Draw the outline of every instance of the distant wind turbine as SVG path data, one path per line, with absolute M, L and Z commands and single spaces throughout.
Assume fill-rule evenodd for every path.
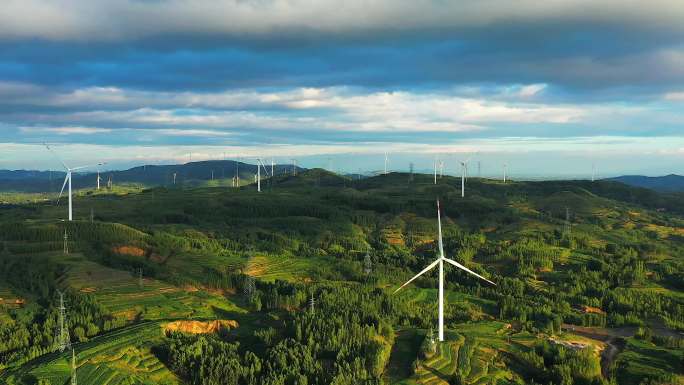
M 292 164 L 293 176 L 296 176 L 297 168 L 297 160 L 293 158 L 292 160 L 291 158 Z
M 467 176 L 467 172 L 468 164 L 471 158 L 470 157 L 465 160 L 460 162 L 462 168 L 461 185 L 461 196 L 465 198 L 465 181 Z
M 503 166 L 503 182 L 506 183 L 507 175 L 507 167 L 508 167 L 507 163 L 504 163 Z
M 388 165 L 389 161 L 388 154 L 389 153 L 385 152 L 384 165 L 384 174 L 387 174 L 388 172 Z
M 435 160 L 433 165 L 434 167 L 434 183 L 436 186 L 437 182 L 437 157 L 435 157 Z
M 444 255 L 442 235 L 441 224 L 441 215 L 439 201 L 437 201 L 438 217 L 438 226 L 439 236 L 438 241 L 440 257 L 423 270 L 400 287 L 393 293 L 395 293 L 403 288 L 425 273 L 437 266 L 439 266 L 439 307 L 438 311 L 439 323 L 439 341 L 444 341 L 444 271 L 443 266 L 445 261 L 495 286 L 496 284 L 469 269 L 457 262 L 447 258 Z
M 261 168 L 263 168 L 265 173 L 268 178 L 269 174 L 267 169 L 263 162 L 260 158 L 257 158 L 257 176 L 256 174 L 258 192 L 261 192 Z
M 47 144 L 45 144 L 46 148 L 57 158 L 66 170 L 66 176 L 61 190 L 58 199 L 58 203 L 68 182 L 68 220 L 72 221 L 73 217 L 72 202 L 72 172 L 85 168 L 92 167 L 92 165 L 82 166 L 71 168 L 68 167 Z M 106 163 L 98 163 L 97 166 L 103 165 Z

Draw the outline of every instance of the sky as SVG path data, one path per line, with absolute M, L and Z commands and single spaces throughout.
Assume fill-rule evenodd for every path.
M 506 162 L 512 177 L 589 177 L 593 167 L 599 176 L 684 173 L 684 22 L 684 2 L 677 0 L 547 0 L 346 0 L 4 0 L 0 20 L 0 169 L 59 169 L 60 165 L 41 143 L 49 143 L 70 167 L 105 162 L 113 170 L 143 164 L 164 164 L 213 159 L 241 159 L 251 163 L 258 157 L 284 163 L 296 158 L 303 167 L 324 167 L 343 172 L 383 170 L 386 151 L 390 170 L 431 170 L 436 158 L 445 163 L 446 173 L 459 174 L 458 160 L 478 161 L 483 175 L 499 175 Z

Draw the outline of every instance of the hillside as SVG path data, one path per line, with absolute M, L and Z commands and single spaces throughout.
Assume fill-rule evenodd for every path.
M 684 220 L 681 199 L 611 181 L 508 182 L 474 178 L 467 181 L 465 198 L 461 198 L 460 178 L 444 177 L 435 186 L 432 176 L 395 173 L 354 180 L 319 169 L 275 176 L 259 194 L 253 184 L 235 188 L 205 186 L 156 187 L 120 194 L 82 189 L 74 200 L 74 222 L 64 222 L 65 207 L 46 202 L 0 205 L 0 296 L 13 300 L 0 305 L 0 384 L 65 384 L 70 377 L 70 353 L 54 351 L 57 289 L 67 293 L 68 326 L 76 352 L 80 384 L 421 384 L 678 384 L 683 380 L 684 333 Z M 436 324 L 436 273 L 425 274 L 396 295 L 393 290 L 434 260 L 436 253 L 436 199 L 441 199 L 445 254 L 498 284 L 492 287 L 446 265 L 446 342 L 432 344 L 429 337 Z
M 647 188 L 663 192 L 684 192 L 684 176 L 672 174 L 669 175 L 656 177 L 652 177 L 633 175 L 622 176 L 608 179 L 626 184 L 631 186 Z
M 213 182 L 228 185 L 232 185 L 232 178 L 239 174 L 242 184 L 248 184 L 252 182 L 257 171 L 256 165 L 252 164 L 229 160 L 204 161 L 173 165 L 146 165 L 120 171 L 102 171 L 100 175 L 102 179 L 101 186 L 105 187 L 110 179 L 114 185 L 125 184 L 135 184 L 147 187 L 164 186 L 174 186 L 174 174 L 176 174 L 176 186 L 196 186 Z M 59 192 L 66 173 L 58 171 L 0 170 L 0 192 Z M 97 170 L 88 169 L 86 173 L 74 173 L 72 184 L 74 189 L 92 188 L 96 186 Z M 292 174 L 294 166 L 286 164 L 273 165 L 273 174 L 278 175 Z M 266 178 L 272 171 L 269 163 L 262 171 L 262 177 Z M 299 167 L 295 167 L 298 172 L 304 171 Z

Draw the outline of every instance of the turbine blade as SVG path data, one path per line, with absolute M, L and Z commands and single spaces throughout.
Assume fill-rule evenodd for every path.
M 445 261 L 469 273 L 495 286 L 497 285 L 493 282 L 476 273 L 464 266 L 457 262 L 447 258 L 443 258 Z
M 395 293 L 397 292 L 425 273 L 433 268 L 439 263 L 439 259 L 438 259 L 429 265 L 419 273 L 409 280 L 396 290 L 393 292 Z
M 63 185 L 58 198 L 58 199 L 57 203 L 58 205 L 60 200 L 66 185 L 71 175 L 70 171 L 68 172 L 67 172 Z
M 105 163 L 97 163 L 99 164 L 88 165 L 76 167 L 71 169 L 71 171 L 74 171 L 91 167 L 97 166 L 101 166 L 107 164 Z
M 69 170 L 69 168 L 61 159 L 56 153 L 55 151 L 51 149 L 47 143 L 44 143 L 45 147 L 52 153 L 63 166 L 66 170 Z
M 441 216 L 441 214 L 439 200 L 437 200 L 438 216 L 438 233 L 439 233 L 438 237 L 438 241 L 440 256 L 440 258 L 444 258 L 443 242 L 442 237 Z

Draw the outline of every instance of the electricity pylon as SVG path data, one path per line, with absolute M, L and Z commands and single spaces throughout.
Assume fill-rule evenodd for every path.
M 63 242 L 63 252 L 66 256 L 67 255 L 69 254 L 68 241 L 68 234 L 66 229 L 66 227 L 64 231 Z
M 247 276 L 243 290 L 245 296 L 249 299 L 251 299 L 253 295 L 254 295 L 256 290 L 255 285 L 254 278 L 250 276 Z
M 58 291 L 60 300 L 58 311 L 58 329 L 55 341 L 55 345 L 58 350 L 62 352 L 71 347 L 69 334 L 68 327 L 66 324 L 66 308 L 64 302 L 64 297 L 62 292 Z
M 368 252 L 365 256 L 364 261 L 364 272 L 368 277 L 372 271 L 372 262 L 369 254 Z
M 571 231 L 570 214 L 569 208 L 566 207 L 566 215 L 564 225 L 564 233 L 566 236 L 570 236 L 571 235 Z
M 314 314 L 315 310 L 315 301 L 314 294 L 312 291 L 311 296 L 309 302 L 309 309 L 311 314 Z

